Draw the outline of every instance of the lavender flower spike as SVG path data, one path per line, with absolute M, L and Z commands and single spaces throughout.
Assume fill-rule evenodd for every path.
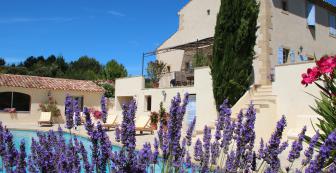
M 308 173 L 316 173 L 321 172 L 321 171 L 325 165 L 325 163 L 330 156 L 331 152 L 331 151 L 335 150 L 336 146 L 336 131 L 335 131 L 331 133 L 330 133 L 328 137 L 320 148 L 318 155 L 316 155 L 315 160 L 312 160 L 308 168 L 306 168 L 305 172 Z
M 300 153 L 303 148 L 302 141 L 303 143 L 305 133 L 306 131 L 306 126 L 304 126 L 304 127 L 299 135 L 297 140 L 296 140 L 292 143 L 292 147 L 289 154 L 288 159 L 289 162 L 294 162 L 294 160 L 299 158 L 300 157 Z
M 185 137 L 187 141 L 187 146 L 191 146 L 192 135 L 193 133 L 196 122 L 196 117 L 195 117 L 187 130 L 186 135 L 186 137 Z
M 71 96 L 67 95 L 66 97 L 65 104 L 65 110 L 66 124 L 66 128 L 68 129 L 72 129 L 74 125 L 73 123 L 74 123 L 73 119 L 73 115 L 72 100 Z
M 23 139 L 20 144 L 20 150 L 18 158 L 18 162 L 16 167 L 16 171 L 14 172 L 21 173 L 25 173 L 26 171 L 26 165 L 27 167 L 26 159 L 26 155 L 27 157 L 25 150 L 25 142 Z
M 102 96 L 101 100 L 101 104 L 102 116 L 102 120 L 105 124 L 106 123 L 107 117 L 107 107 L 106 109 L 107 98 L 104 96 Z
M 319 131 L 317 131 L 315 135 L 311 138 L 309 145 L 309 147 L 305 150 L 304 155 L 305 155 L 305 159 L 302 160 L 301 164 L 304 166 L 308 165 L 312 158 L 314 153 L 314 148 L 318 141 L 320 136 Z
M 74 109 L 75 124 L 77 126 L 79 126 L 81 123 L 80 111 L 78 103 L 78 100 L 74 99 L 73 101 Z

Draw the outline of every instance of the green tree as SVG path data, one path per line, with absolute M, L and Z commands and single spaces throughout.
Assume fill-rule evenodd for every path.
M 109 61 L 104 68 L 103 75 L 105 79 L 109 80 L 113 80 L 113 81 L 117 78 L 126 77 L 127 75 L 127 71 L 123 65 L 118 63 L 117 61 L 113 59 L 114 60 Z
M 76 61 L 71 62 L 69 68 L 66 73 L 65 77 L 74 79 L 89 80 L 94 80 L 99 79 L 102 72 L 102 67 L 98 61 L 94 58 L 93 58 L 86 56 L 82 56 Z
M 158 60 L 154 60 L 156 61 L 152 61 L 148 63 L 147 70 L 147 74 L 148 76 L 154 84 L 157 84 L 162 76 L 166 71 L 167 70 L 166 67 L 166 63 L 163 62 Z
M 249 88 L 253 81 L 252 62 L 254 55 L 253 49 L 256 41 L 257 21 L 259 10 L 259 6 L 256 0 L 221 0 L 221 4 L 219 13 L 217 17 L 217 22 L 215 30 L 212 65 L 211 66 L 211 73 L 213 81 L 213 91 L 217 107 L 221 104 L 224 99 L 228 97 L 230 105 L 234 105 L 238 100 Z
M 0 57 L 0 66 L 5 66 L 6 62 L 3 58 Z
M 210 61 L 208 57 L 203 53 L 201 52 L 196 53 L 193 57 L 192 60 L 193 67 L 201 67 L 210 65 Z

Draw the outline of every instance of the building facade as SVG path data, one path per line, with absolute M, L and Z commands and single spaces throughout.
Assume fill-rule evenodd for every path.
M 257 117 L 256 128 L 258 137 L 267 137 L 271 134 L 271 130 L 265 132 L 265 129 L 273 129 L 277 120 L 284 114 L 288 120 L 287 135 L 298 133 L 303 125 L 310 125 L 310 120 L 314 121 L 317 115 L 308 107 L 314 103 L 314 99 L 305 92 L 318 96 L 318 89 L 312 86 L 306 88 L 300 84 L 300 78 L 305 69 L 314 65 L 314 56 L 318 58 L 327 54 L 336 54 L 336 37 L 335 22 L 336 2 L 332 0 L 259 0 L 260 6 L 255 54 L 253 65 L 255 82 L 245 94 L 232 108 L 234 116 L 242 109 L 246 109 L 249 103 L 253 102 L 257 111 Z M 192 0 L 178 12 L 179 24 L 178 30 L 157 49 L 157 59 L 164 62 L 168 65 L 168 72 L 161 78 L 159 88 L 145 88 L 143 76 L 116 80 L 116 105 L 124 103 L 126 99 L 118 99 L 125 96 L 138 99 L 138 115 L 148 115 L 150 111 L 158 111 L 160 103 L 164 98 L 170 100 L 177 92 L 182 93 L 187 92 L 195 96 L 194 103 L 195 107 L 189 110 L 195 114 L 186 118 L 195 116 L 197 120 L 197 130 L 201 130 L 205 124 L 213 126 L 217 116 L 212 90 L 212 81 L 209 67 L 195 68 L 190 66 L 193 56 L 199 51 L 205 52 L 207 56 L 211 58 L 212 50 L 212 43 L 204 44 L 205 40 L 210 40 L 214 35 L 216 20 L 220 5 L 220 0 Z M 311 134 L 313 129 L 309 126 L 308 130 Z M 149 99 L 151 104 L 149 112 L 148 107 Z M 125 91 L 125 86 L 132 86 Z M 164 104 L 168 108 L 169 101 Z
M 49 98 L 52 98 L 56 102 L 57 106 L 60 111 L 62 116 L 61 119 L 65 120 L 64 115 L 65 106 L 64 104 L 66 95 L 69 95 L 78 101 L 81 110 L 85 107 L 93 108 L 99 110 L 100 110 L 100 100 L 104 93 L 104 89 L 96 85 L 94 82 L 90 81 L 63 79 L 32 76 L 20 75 L 0 74 L 0 121 L 8 123 L 37 123 L 40 117 L 40 104 L 47 103 Z M 15 109 L 15 114 L 8 111 L 9 109 Z

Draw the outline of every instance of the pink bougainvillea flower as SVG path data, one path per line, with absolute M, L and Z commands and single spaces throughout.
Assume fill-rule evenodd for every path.
M 307 85 L 312 83 L 316 81 L 321 75 L 321 74 L 318 67 L 312 67 L 314 68 L 309 68 L 307 69 L 307 73 L 302 74 L 302 80 L 301 82 L 303 85 Z
M 318 61 L 316 63 L 319 69 L 320 73 L 324 74 L 328 73 L 332 73 L 334 69 L 336 66 L 336 58 L 331 56 L 326 56 L 324 57 L 323 57 Z

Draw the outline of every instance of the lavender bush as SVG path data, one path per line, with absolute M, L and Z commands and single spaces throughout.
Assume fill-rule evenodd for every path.
M 214 130 L 207 126 L 204 127 L 203 138 L 198 138 L 193 144 L 193 130 L 196 122 L 196 118 L 186 132 L 186 136 L 182 135 L 182 124 L 188 101 L 187 93 L 182 101 L 179 94 L 172 99 L 170 110 L 170 118 L 168 122 L 168 128 L 164 130 L 162 122 L 152 145 L 148 142 L 143 145 L 142 149 L 136 152 L 135 124 L 136 102 L 132 100 L 129 104 L 123 105 L 123 120 L 121 126 L 117 128 L 115 141 L 120 142 L 122 147 L 120 151 L 113 151 L 113 146 L 106 132 L 99 122 L 96 126 L 92 123 L 90 114 L 87 108 L 83 108 L 86 120 L 85 126 L 91 143 L 90 151 L 86 150 L 83 144 L 74 135 L 69 141 L 65 140 L 62 129 L 37 134 L 38 138 L 33 138 L 30 155 L 25 152 L 25 143 L 21 142 L 19 149 L 14 148 L 13 136 L 8 129 L 0 124 L 0 154 L 4 169 L 8 172 L 81 172 L 89 173 L 94 172 L 101 173 L 110 172 L 115 173 L 144 172 L 155 172 L 155 168 L 160 167 L 162 173 L 181 172 L 278 172 L 334 172 L 336 167 L 334 163 L 324 169 L 327 159 L 335 160 L 335 155 L 332 151 L 336 149 L 336 131 L 330 134 L 323 144 L 318 152 L 314 154 L 314 148 L 320 137 L 319 132 L 313 137 L 308 148 L 304 149 L 302 144 L 306 130 L 305 126 L 296 140 L 292 143 L 287 163 L 281 162 L 279 155 L 290 145 L 282 140 L 282 135 L 286 125 L 286 120 L 284 116 L 278 121 L 275 130 L 266 144 L 262 138 L 258 150 L 255 149 L 255 133 L 254 129 L 256 117 L 256 112 L 251 102 L 247 111 L 239 113 L 236 122 L 231 119 L 231 110 L 226 101 L 220 106 L 218 119 Z M 301 156 L 302 149 L 304 157 L 299 167 L 295 167 L 293 163 Z M 72 123 L 67 121 L 66 128 L 70 127 Z M 66 115 L 72 112 L 66 109 Z M 68 97 L 66 103 L 70 103 Z

